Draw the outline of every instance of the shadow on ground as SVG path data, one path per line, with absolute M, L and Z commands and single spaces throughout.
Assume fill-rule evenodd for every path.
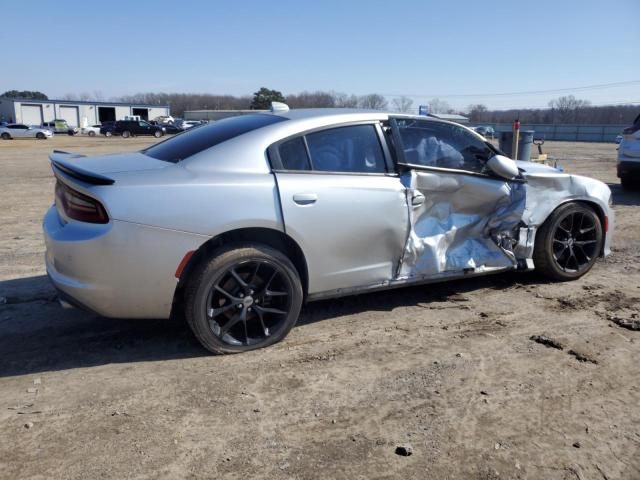
M 636 191 L 624 190 L 619 183 L 607 183 L 612 193 L 613 205 L 634 206 L 640 206 L 640 187 Z
M 0 305 L 0 377 L 13 376 L 109 364 L 190 358 L 208 355 L 195 339 L 184 322 L 177 320 L 126 320 L 102 318 L 79 310 L 64 310 L 57 302 L 55 293 L 45 275 L 0 282 L 0 294 L 8 303 Z M 390 311 L 397 307 L 435 301 L 447 301 L 450 297 L 481 288 L 503 289 L 523 284 L 544 282 L 534 274 L 504 274 L 442 283 L 397 289 L 310 303 L 304 307 L 299 324 L 306 324 L 367 311 Z

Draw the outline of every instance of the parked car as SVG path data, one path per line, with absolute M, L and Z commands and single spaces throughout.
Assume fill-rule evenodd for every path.
M 487 126 L 476 126 L 478 127 L 473 127 L 474 131 L 475 131 L 486 138 L 491 138 L 489 139 L 495 138 L 495 131 L 493 127 Z
M 260 113 L 230 118 L 189 130 L 139 152 L 95 157 L 55 152 L 50 157 L 56 180 L 56 202 L 44 218 L 47 272 L 65 305 L 77 305 L 108 317 L 137 318 L 167 318 L 172 313 L 183 313 L 201 345 L 215 353 L 239 352 L 267 346 L 283 339 L 296 322 L 303 302 L 378 290 L 502 272 L 536 270 L 554 280 L 574 280 L 590 270 L 597 258 L 609 254 L 613 223 L 610 188 L 598 180 L 563 173 L 551 167 L 507 158 L 484 138 L 462 126 L 434 118 L 380 112 L 330 109 L 288 111 L 280 105 L 275 113 Z
M 8 124 L 0 127 L 0 138 L 6 140 L 24 138 L 29 138 L 46 139 L 51 137 L 52 133 L 50 130 L 43 128 L 13 123 L 15 124 Z
M 72 136 L 79 133 L 79 129 L 76 127 L 69 126 L 66 120 L 61 119 L 57 119 L 50 122 L 46 122 L 42 123 L 41 127 L 50 130 L 56 134 L 67 134 Z
M 108 137 L 112 136 L 114 128 L 115 128 L 115 121 L 104 121 L 106 122 L 102 122 L 99 132 L 99 133 Z
M 621 135 L 617 135 L 614 140 L 616 144 L 620 144 L 622 142 L 623 138 L 623 136 Z
M 131 136 L 152 135 L 158 138 L 165 134 L 162 127 L 150 124 L 143 120 L 136 121 L 132 120 L 122 120 L 117 122 L 116 120 L 112 133 L 118 135 L 120 135 L 124 138 L 128 138 Z
M 169 123 L 173 124 L 175 121 L 173 117 L 171 116 L 159 116 L 152 119 L 158 124 L 164 124 L 162 125 Z
M 96 135 L 101 133 L 100 130 L 102 126 L 102 125 L 97 124 L 92 126 L 83 127 L 80 129 L 80 133 L 90 136 L 96 136 Z
M 166 134 L 174 134 L 182 132 L 183 130 L 170 123 L 166 123 L 168 124 L 162 124 L 161 126 Z
M 188 121 L 183 121 L 181 125 L 182 130 L 186 130 L 193 127 L 199 126 L 203 124 L 201 121 L 195 121 L 192 120 Z
M 640 113 L 635 119 L 633 125 L 623 130 L 623 137 L 618 148 L 617 169 L 617 175 L 621 181 L 622 187 L 626 189 L 632 189 L 640 187 Z

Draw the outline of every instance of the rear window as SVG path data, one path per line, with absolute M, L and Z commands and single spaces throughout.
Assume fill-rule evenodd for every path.
M 263 114 L 251 114 L 229 118 L 188 130 L 169 139 L 155 145 L 142 152 L 149 156 L 161 160 L 176 163 L 193 155 L 240 135 L 273 124 L 287 120 L 287 118 L 275 115 Z

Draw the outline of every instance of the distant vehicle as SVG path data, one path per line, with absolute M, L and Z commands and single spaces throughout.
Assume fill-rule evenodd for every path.
M 49 122 L 42 123 L 41 127 L 48 129 L 57 134 L 67 134 L 72 136 L 78 134 L 80 130 L 76 127 L 69 126 L 66 120 L 62 119 L 56 119 Z
M 617 171 L 617 175 L 620 179 L 623 188 L 627 189 L 631 189 L 640 187 L 640 113 L 635 119 L 633 125 L 624 129 L 621 142 L 618 148 Z
M 623 138 L 623 136 L 621 135 L 617 135 L 615 139 L 615 143 L 618 144 L 620 144 L 622 142 Z
M 183 130 L 172 124 L 168 123 L 166 124 L 162 124 L 160 125 L 166 134 L 176 134 L 182 132 Z
M 495 138 L 495 131 L 493 127 L 487 126 L 479 126 L 473 128 L 475 131 L 486 138 Z
M 116 121 L 112 133 L 116 135 L 120 135 L 124 138 L 128 138 L 132 136 L 136 136 L 151 135 L 158 138 L 164 135 L 162 127 L 151 124 L 143 120 L 135 121 L 127 120 Z
M 186 130 L 193 127 L 199 126 L 203 124 L 201 121 L 195 121 L 191 120 L 189 121 L 183 121 L 181 125 L 182 129 L 185 130 Z
M 153 119 L 156 123 L 161 124 L 169 124 L 169 123 L 173 124 L 176 120 L 171 116 L 158 116 Z
M 116 121 L 106 121 L 101 123 L 103 124 L 100 126 L 99 133 L 108 137 L 112 136 Z
M 7 140 L 21 138 L 30 138 L 45 139 L 49 138 L 53 135 L 51 131 L 47 129 L 38 127 L 30 126 L 22 124 L 7 124 L 7 125 L 0 127 L 0 138 Z
M 80 128 L 80 133 L 90 136 L 95 136 L 100 133 L 101 125 L 98 124 L 96 125 L 85 127 Z

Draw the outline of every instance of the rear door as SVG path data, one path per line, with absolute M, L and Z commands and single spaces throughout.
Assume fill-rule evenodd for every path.
M 526 191 L 524 183 L 508 181 L 492 175 L 485 167 L 485 163 L 496 152 L 486 142 L 460 125 L 426 119 L 394 118 L 391 122 L 393 137 L 403 184 L 407 187 L 411 205 L 410 212 L 410 230 L 399 274 L 399 278 L 446 276 L 513 268 L 517 264 L 513 253 L 516 231 L 524 212 Z
M 27 125 L 19 124 L 14 124 L 8 126 L 11 136 L 15 138 L 24 138 L 28 136 L 29 130 L 28 126 Z
M 396 174 L 391 171 L 389 152 L 383 140 L 380 125 L 374 122 L 368 122 L 321 129 L 283 140 L 269 148 L 269 156 L 277 180 L 286 232 L 299 243 L 305 253 L 309 274 L 309 293 L 331 292 L 369 285 L 380 285 L 394 278 L 401 257 L 407 234 L 408 216 L 405 188 Z

